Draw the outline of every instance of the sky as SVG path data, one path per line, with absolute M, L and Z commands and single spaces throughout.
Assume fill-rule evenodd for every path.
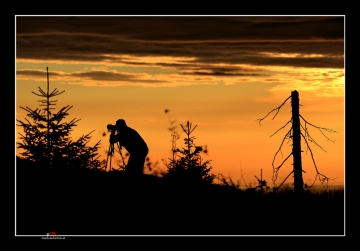
M 309 142 L 318 171 L 330 178 L 329 184 L 339 184 L 344 182 L 345 96 L 345 71 L 344 64 L 345 16 L 15 16 L 15 68 L 16 90 L 15 105 L 16 119 L 24 121 L 27 116 L 21 107 L 39 108 L 39 98 L 31 93 L 48 87 L 46 70 L 48 66 L 50 88 L 66 92 L 56 97 L 55 111 L 67 105 L 72 105 L 67 121 L 74 118 L 81 119 L 71 135 L 74 140 L 94 130 L 89 146 L 101 140 L 100 157 L 106 159 L 109 145 L 106 126 L 121 118 L 141 135 L 148 144 L 150 161 L 160 170 L 166 170 L 163 161 L 170 162 L 172 145 L 170 128 L 173 127 L 180 137 L 175 143 L 178 148 L 184 147 L 185 134 L 180 127 L 189 121 L 197 126 L 193 133 L 195 145 L 206 147 L 209 152 L 202 154 L 204 160 L 211 160 L 212 174 L 231 177 L 233 181 L 253 186 L 257 185 L 255 176 L 264 178 L 271 186 L 273 175 L 273 166 L 278 167 L 291 152 L 291 141 L 286 140 L 278 154 L 274 157 L 292 124 L 288 125 L 273 135 L 291 119 L 291 104 L 289 99 L 282 107 L 274 119 L 276 110 L 259 123 L 260 119 L 279 106 L 290 96 L 292 91 L 297 90 L 300 98 L 300 112 L 311 136 L 316 142 Z M 316 179 L 316 170 L 306 143 L 302 138 L 303 183 L 310 184 Z M 278 173 L 276 184 L 280 184 L 292 170 L 292 157 L 283 164 Z M 16 125 L 16 141 L 22 128 Z M 336 132 L 328 132 L 318 128 L 329 128 Z M 114 156 L 115 165 L 121 156 Z M 292 182 L 292 176 L 287 181 Z

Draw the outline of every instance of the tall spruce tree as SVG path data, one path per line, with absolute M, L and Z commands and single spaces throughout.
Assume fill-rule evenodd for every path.
M 104 165 L 104 160 L 99 160 L 100 155 L 97 153 L 100 142 L 99 140 L 94 146 L 87 146 L 91 138 L 90 134 L 94 131 L 82 136 L 78 140 L 73 141 L 70 136 L 73 128 L 80 119 L 73 119 L 69 122 L 63 121 L 69 114 L 69 110 L 73 107 L 68 105 L 62 108 L 57 112 L 52 112 L 52 106 L 56 105 L 57 100 L 50 100 L 54 97 L 63 93 L 65 91 L 59 92 L 56 88 L 51 92 L 49 92 L 49 75 L 47 66 L 47 91 L 45 92 L 39 86 L 39 94 L 32 91 L 32 93 L 45 99 L 39 100 L 41 106 L 46 106 L 42 109 L 38 108 L 34 110 L 28 107 L 19 107 L 27 112 L 27 116 L 32 122 L 25 118 L 26 121 L 16 120 L 20 123 L 16 126 L 21 126 L 25 134 L 19 133 L 21 142 L 17 142 L 17 148 L 22 149 L 21 153 L 22 157 L 41 166 L 56 168 L 66 168 L 64 167 L 101 169 Z

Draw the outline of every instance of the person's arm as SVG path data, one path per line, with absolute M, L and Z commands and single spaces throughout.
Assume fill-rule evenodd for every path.
M 113 144 L 117 142 L 119 142 L 119 138 L 117 133 L 116 135 L 115 132 L 111 132 L 110 137 L 110 143 Z

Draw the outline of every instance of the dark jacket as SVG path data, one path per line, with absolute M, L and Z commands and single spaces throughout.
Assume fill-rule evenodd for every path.
M 148 151 L 148 148 L 146 143 L 136 130 L 133 129 L 129 127 L 126 127 L 117 134 L 112 136 L 109 141 L 112 143 L 120 142 L 120 145 L 124 147 L 130 154 L 131 155 L 147 155 Z

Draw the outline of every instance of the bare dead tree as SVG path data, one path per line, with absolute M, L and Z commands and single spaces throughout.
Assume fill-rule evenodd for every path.
M 275 115 L 273 116 L 272 120 L 276 117 L 280 110 L 289 99 L 291 100 L 292 112 L 292 117 L 288 122 L 273 133 L 270 137 L 271 137 L 291 123 L 292 125 L 283 138 L 281 143 L 277 151 L 274 156 L 272 163 L 273 171 L 273 175 L 272 179 L 275 185 L 275 189 L 279 189 L 281 187 L 291 174 L 294 174 L 294 191 L 297 193 L 302 193 L 304 184 L 303 185 L 302 173 L 305 172 L 302 168 L 301 157 L 301 138 L 305 140 L 306 147 L 310 152 L 316 172 L 315 181 L 308 187 L 312 187 L 318 178 L 322 184 L 326 181 L 337 179 L 331 179 L 325 175 L 319 172 L 311 149 L 309 145 L 309 142 L 313 143 L 321 149 L 326 152 L 323 147 L 318 144 L 311 136 L 308 129 L 308 126 L 318 129 L 325 138 L 329 141 L 334 142 L 325 135 L 323 131 L 331 133 L 336 133 L 332 129 L 316 126 L 306 120 L 299 112 L 299 94 L 295 89 L 291 94 L 281 105 L 275 108 L 262 118 L 255 120 L 259 121 L 260 127 L 262 121 L 272 113 L 276 111 Z M 276 182 L 278 175 L 278 171 L 291 156 L 293 156 L 293 169 L 290 173 L 279 186 L 276 186 Z M 281 150 L 283 145 L 286 140 L 292 140 L 292 151 L 281 163 L 281 164 L 275 167 L 274 162 L 279 152 L 282 154 Z

